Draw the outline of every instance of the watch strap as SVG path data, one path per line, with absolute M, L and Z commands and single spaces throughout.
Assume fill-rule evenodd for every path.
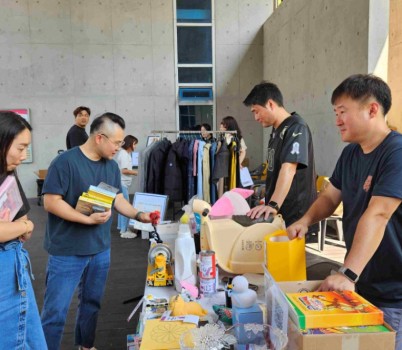
M 356 283 L 359 279 L 359 275 L 358 275 L 350 269 L 345 267 L 346 266 L 341 266 L 338 271 L 340 273 L 350 280 L 351 282 Z
M 278 203 L 274 201 L 269 201 L 267 205 L 268 206 L 274 209 L 278 212 L 279 212 L 279 208 L 280 210 Z

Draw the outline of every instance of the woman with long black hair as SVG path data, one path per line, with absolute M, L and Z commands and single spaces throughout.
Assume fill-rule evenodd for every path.
M 15 170 L 27 156 L 27 148 L 31 141 L 31 125 L 19 115 L 12 112 L 0 112 L 0 188 L 7 186 L 8 190 L 0 194 L 0 244 L 0 348 L 20 350 L 27 349 L 43 350 L 47 347 L 31 282 L 32 272 L 28 253 L 23 247 L 23 243 L 31 237 L 34 225 L 27 215 L 30 208 L 17 176 Z

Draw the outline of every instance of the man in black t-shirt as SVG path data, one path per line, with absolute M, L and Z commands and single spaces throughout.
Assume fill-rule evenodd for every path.
M 256 120 L 264 127 L 272 127 L 268 148 L 268 166 L 266 182 L 266 192 L 265 205 L 261 205 L 251 209 L 248 215 L 253 219 L 263 215 L 266 219 L 270 214 L 281 213 L 287 226 L 300 219 L 316 198 L 316 178 L 313 146 L 311 133 L 307 124 L 298 114 L 287 112 L 283 104 L 283 98 L 279 89 L 274 83 L 262 82 L 254 87 L 243 103 L 250 108 Z
M 90 108 L 84 106 L 80 106 L 75 109 L 73 113 L 75 117 L 75 123 L 70 129 L 67 134 L 66 139 L 66 146 L 68 150 L 74 147 L 83 145 L 88 139 L 88 135 L 86 132 L 85 128 L 89 121 L 89 118 L 91 113 Z
M 402 188 L 401 184 L 402 174 L 402 135 L 389 129 L 385 117 L 391 106 L 391 92 L 387 84 L 378 77 L 358 74 L 351 76 L 342 82 L 333 92 L 331 101 L 336 115 L 336 124 L 340 132 L 342 141 L 350 143 L 344 149 L 337 163 L 329 184 L 307 212 L 300 220 L 288 228 L 289 238 L 302 237 L 307 230 L 307 226 L 331 215 L 342 200 L 343 204 L 343 229 L 347 251 L 344 264 L 337 273 L 326 278 L 318 290 L 354 290 L 378 307 L 384 312 L 384 320 L 394 328 L 397 333 L 396 340 L 396 349 L 402 349 Z

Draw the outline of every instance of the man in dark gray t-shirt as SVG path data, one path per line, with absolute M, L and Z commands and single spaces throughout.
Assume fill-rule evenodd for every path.
M 343 220 L 343 229 L 347 251 L 344 264 L 336 273 L 327 277 L 320 287 L 320 291 L 337 290 L 355 290 L 365 298 L 384 311 L 384 320 L 396 330 L 396 349 L 402 349 L 402 190 L 402 135 L 389 129 L 385 117 L 391 106 L 391 91 L 387 84 L 379 78 L 372 75 L 357 74 L 346 79 L 334 90 L 331 101 L 336 115 L 336 124 L 340 132 L 342 141 L 350 143 L 343 151 L 330 178 L 330 183 L 303 217 L 297 222 L 288 228 L 289 238 L 302 237 L 307 230 L 307 226 L 331 215 L 342 200 L 344 209 Z

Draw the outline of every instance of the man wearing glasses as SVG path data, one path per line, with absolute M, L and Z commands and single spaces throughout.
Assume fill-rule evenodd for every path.
M 72 148 L 54 159 L 50 166 L 43 188 L 44 198 L 44 207 L 48 212 L 48 216 L 44 246 L 49 254 L 46 274 L 46 288 L 42 313 L 42 324 L 49 350 L 59 349 L 67 314 L 75 289 L 79 288 L 79 305 L 76 318 L 75 343 L 82 349 L 91 349 L 94 345 L 98 313 L 103 295 L 110 263 L 110 248 L 111 210 L 87 216 L 74 209 L 80 195 L 88 190 L 90 185 L 97 185 L 102 182 L 119 189 L 113 204 L 115 209 L 122 215 L 144 222 L 150 222 L 150 215 L 137 210 L 122 196 L 120 171 L 116 162 L 112 159 L 124 143 L 124 135 L 125 121 L 119 116 L 112 113 L 105 113 L 91 122 L 89 139 L 81 146 Z
M 75 123 L 70 129 L 67 134 L 66 140 L 66 144 L 67 150 L 77 146 L 80 146 L 86 142 L 88 138 L 88 135 L 85 129 L 88 123 L 91 112 L 90 108 L 84 106 L 80 106 L 75 109 L 73 113 L 75 117 Z

